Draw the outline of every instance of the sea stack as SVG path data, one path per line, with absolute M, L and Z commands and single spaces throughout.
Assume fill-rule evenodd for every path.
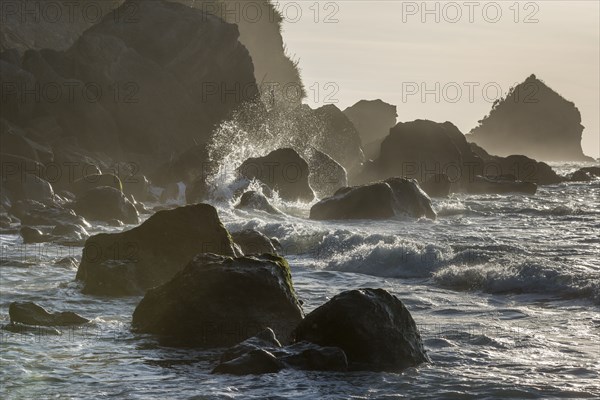
M 531 75 L 522 83 L 511 89 L 506 97 L 495 102 L 488 116 L 485 116 L 467 137 L 469 141 L 478 144 L 492 154 L 500 156 L 507 156 L 513 154 L 522 154 L 537 160 L 550 161 L 594 161 L 583 153 L 581 145 L 582 134 L 584 127 L 581 123 L 581 114 L 573 102 L 567 100 L 535 76 Z

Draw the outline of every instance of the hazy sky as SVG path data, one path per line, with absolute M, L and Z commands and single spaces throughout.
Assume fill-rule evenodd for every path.
M 290 55 L 299 60 L 309 97 L 306 102 L 314 106 L 334 101 L 342 109 L 361 99 L 380 99 L 398 105 L 399 121 L 425 118 L 437 121 L 452 121 L 465 133 L 469 132 L 490 109 L 495 98 L 533 73 L 579 108 L 585 127 L 582 144 L 585 154 L 600 157 L 600 2 L 596 0 L 582 1 L 489 1 L 425 2 L 368 0 L 320 1 L 278 1 L 286 20 L 283 33 Z

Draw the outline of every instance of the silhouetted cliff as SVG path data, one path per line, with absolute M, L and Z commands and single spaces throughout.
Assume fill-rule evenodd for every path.
M 489 115 L 483 118 L 478 126 L 467 135 L 468 140 L 477 144 L 493 154 L 504 156 L 515 154 L 523 154 L 533 158 L 548 161 L 577 161 L 581 160 L 592 161 L 592 159 L 584 155 L 581 146 L 582 133 L 584 128 L 581 124 L 581 116 L 579 111 L 572 102 L 565 99 L 539 79 L 532 75 L 522 83 L 511 89 L 507 96 L 494 104 Z
M 219 17 L 227 22 L 237 24 L 240 32 L 240 42 L 246 46 L 254 62 L 256 81 L 264 86 L 264 90 L 268 95 L 275 94 L 281 99 L 282 87 L 288 87 L 286 99 L 298 103 L 304 95 L 304 89 L 296 62 L 288 57 L 281 33 L 282 17 L 270 0 L 261 0 L 249 2 L 242 0 L 167 0 L 200 10 Z M 60 0 L 49 2 L 34 0 L 19 0 L 3 5 L 2 25 L 0 23 L 0 52 L 10 49 L 17 49 L 21 53 L 30 49 L 68 50 L 85 30 L 98 23 L 115 9 L 123 4 L 124 0 L 82 0 L 78 1 Z M 119 19 L 132 22 L 139 18 L 139 8 L 131 3 L 120 10 Z

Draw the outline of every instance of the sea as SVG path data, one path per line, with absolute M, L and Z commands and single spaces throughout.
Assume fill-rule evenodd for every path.
M 310 204 L 274 202 L 286 214 L 277 216 L 234 209 L 235 199 L 222 195 L 213 202 L 228 230 L 256 229 L 279 240 L 292 269 L 294 285 L 307 313 L 342 291 L 357 288 L 383 288 L 394 294 L 407 306 L 418 326 L 431 362 L 397 373 L 375 372 L 321 372 L 288 370 L 257 376 L 211 375 L 222 350 L 179 349 L 160 346 L 154 337 L 130 332 L 131 316 L 141 297 L 112 298 L 83 295 L 75 277 L 82 247 L 64 247 L 51 243 L 25 246 L 18 234 L 0 234 L 0 325 L 9 324 L 8 307 L 13 301 L 31 301 L 54 311 L 73 311 L 93 321 L 80 327 L 40 329 L 24 332 L 0 331 L 0 397 L 10 399 L 490 399 L 600 398 L 600 180 L 590 182 L 566 183 L 540 187 L 535 195 L 453 195 L 444 199 L 432 199 L 438 220 L 398 218 L 382 221 L 308 221 Z M 551 164 L 561 174 L 572 172 L 582 164 Z M 132 226 L 117 228 L 100 224 L 93 227 L 92 233 L 120 231 Z

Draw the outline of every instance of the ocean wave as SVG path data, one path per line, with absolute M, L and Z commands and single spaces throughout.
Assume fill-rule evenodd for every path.
M 547 265 L 531 262 L 525 262 L 513 265 L 500 265 L 496 263 L 476 265 L 450 265 L 437 271 L 433 275 L 434 282 L 443 287 L 455 290 L 480 290 L 490 294 L 523 293 L 541 293 L 562 298 L 575 299 L 583 298 L 590 299 L 600 305 L 600 283 L 592 271 L 580 271 L 557 264 Z

